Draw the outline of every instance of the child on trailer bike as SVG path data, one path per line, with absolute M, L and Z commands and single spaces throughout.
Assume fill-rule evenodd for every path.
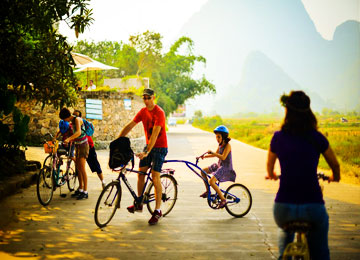
M 209 150 L 207 155 L 203 155 L 200 159 L 216 157 L 219 158 L 218 163 L 215 163 L 206 168 L 202 170 L 209 174 L 213 174 L 210 180 L 210 184 L 212 188 L 216 191 L 221 200 L 221 201 L 218 207 L 219 209 L 224 208 L 226 204 L 226 200 L 219 187 L 216 183 L 217 181 L 221 182 L 230 181 L 234 182 L 236 178 L 236 174 L 233 168 L 232 161 L 231 146 L 228 141 L 232 140 L 228 137 L 229 135 L 229 131 L 226 126 L 220 125 L 213 130 L 216 136 L 216 139 L 219 145 L 216 152 Z M 206 191 L 199 196 L 206 199 L 208 195 L 207 186 L 205 182 Z M 207 177 L 205 173 L 201 172 L 203 178 L 206 179 Z
M 317 120 L 310 107 L 310 98 L 302 91 L 292 91 L 289 96 L 283 95 L 280 100 L 285 109 L 285 118 L 280 131 L 275 132 L 272 138 L 268 154 L 267 165 L 267 179 L 272 179 L 277 180 L 278 178 L 274 172 L 274 165 L 277 159 L 279 159 L 281 169 L 280 184 L 275 200 L 273 211 L 275 222 L 280 227 L 279 238 L 279 259 L 282 259 L 284 251 L 287 245 L 293 241 L 294 237 L 294 233 L 285 230 L 286 224 L 296 221 L 303 221 L 308 222 L 311 226 L 307 238 L 309 249 L 311 259 L 330 259 L 328 243 L 329 218 L 324 204 L 323 195 L 318 181 L 317 170 L 320 154 L 322 154 L 332 170 L 332 176 L 330 176 L 329 181 L 339 182 L 340 178 L 340 167 L 335 155 L 331 148 L 327 139 L 317 129 Z

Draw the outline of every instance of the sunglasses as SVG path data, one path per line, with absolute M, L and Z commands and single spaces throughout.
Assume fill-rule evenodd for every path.
M 143 100 L 149 100 L 153 98 L 151 97 L 145 97 L 144 95 Z

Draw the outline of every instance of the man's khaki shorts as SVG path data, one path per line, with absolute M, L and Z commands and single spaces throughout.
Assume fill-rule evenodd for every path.
M 89 146 L 87 142 L 82 144 L 76 145 L 75 146 L 76 152 L 75 157 L 78 158 L 83 158 L 87 159 L 89 154 Z

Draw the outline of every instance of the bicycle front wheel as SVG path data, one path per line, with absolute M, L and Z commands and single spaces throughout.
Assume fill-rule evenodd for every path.
M 101 193 L 96 204 L 94 217 L 96 225 L 101 228 L 105 226 L 110 222 L 114 215 L 118 207 L 120 207 L 121 193 L 121 187 L 119 182 L 118 181 L 114 181 L 105 186 L 105 187 Z
M 44 206 L 48 205 L 51 201 L 53 196 L 53 190 L 54 184 L 52 174 L 52 168 L 47 166 L 44 166 L 40 171 L 38 175 L 37 182 L 37 196 L 40 203 Z
M 229 186 L 224 195 L 227 201 L 227 203 L 225 207 L 228 213 L 233 216 L 239 218 L 244 216 L 250 211 L 252 204 L 252 197 L 250 192 L 244 185 L 240 184 L 231 184 L 233 185 Z
M 162 187 L 161 205 L 161 209 L 163 216 L 165 216 L 171 211 L 175 204 L 176 203 L 178 190 L 177 189 L 177 183 L 174 177 L 170 175 L 166 174 L 160 176 L 160 180 Z M 156 205 L 154 184 L 151 182 L 147 191 L 145 195 L 144 201 L 147 205 L 147 207 L 150 213 L 153 214 Z

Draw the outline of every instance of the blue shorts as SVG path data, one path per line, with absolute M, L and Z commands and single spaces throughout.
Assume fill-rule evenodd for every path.
M 143 160 L 140 160 L 139 167 L 149 167 L 151 166 L 153 170 L 157 172 L 161 172 L 162 166 L 166 156 L 168 152 L 168 148 L 153 148 L 150 152 L 147 157 L 143 158 Z

